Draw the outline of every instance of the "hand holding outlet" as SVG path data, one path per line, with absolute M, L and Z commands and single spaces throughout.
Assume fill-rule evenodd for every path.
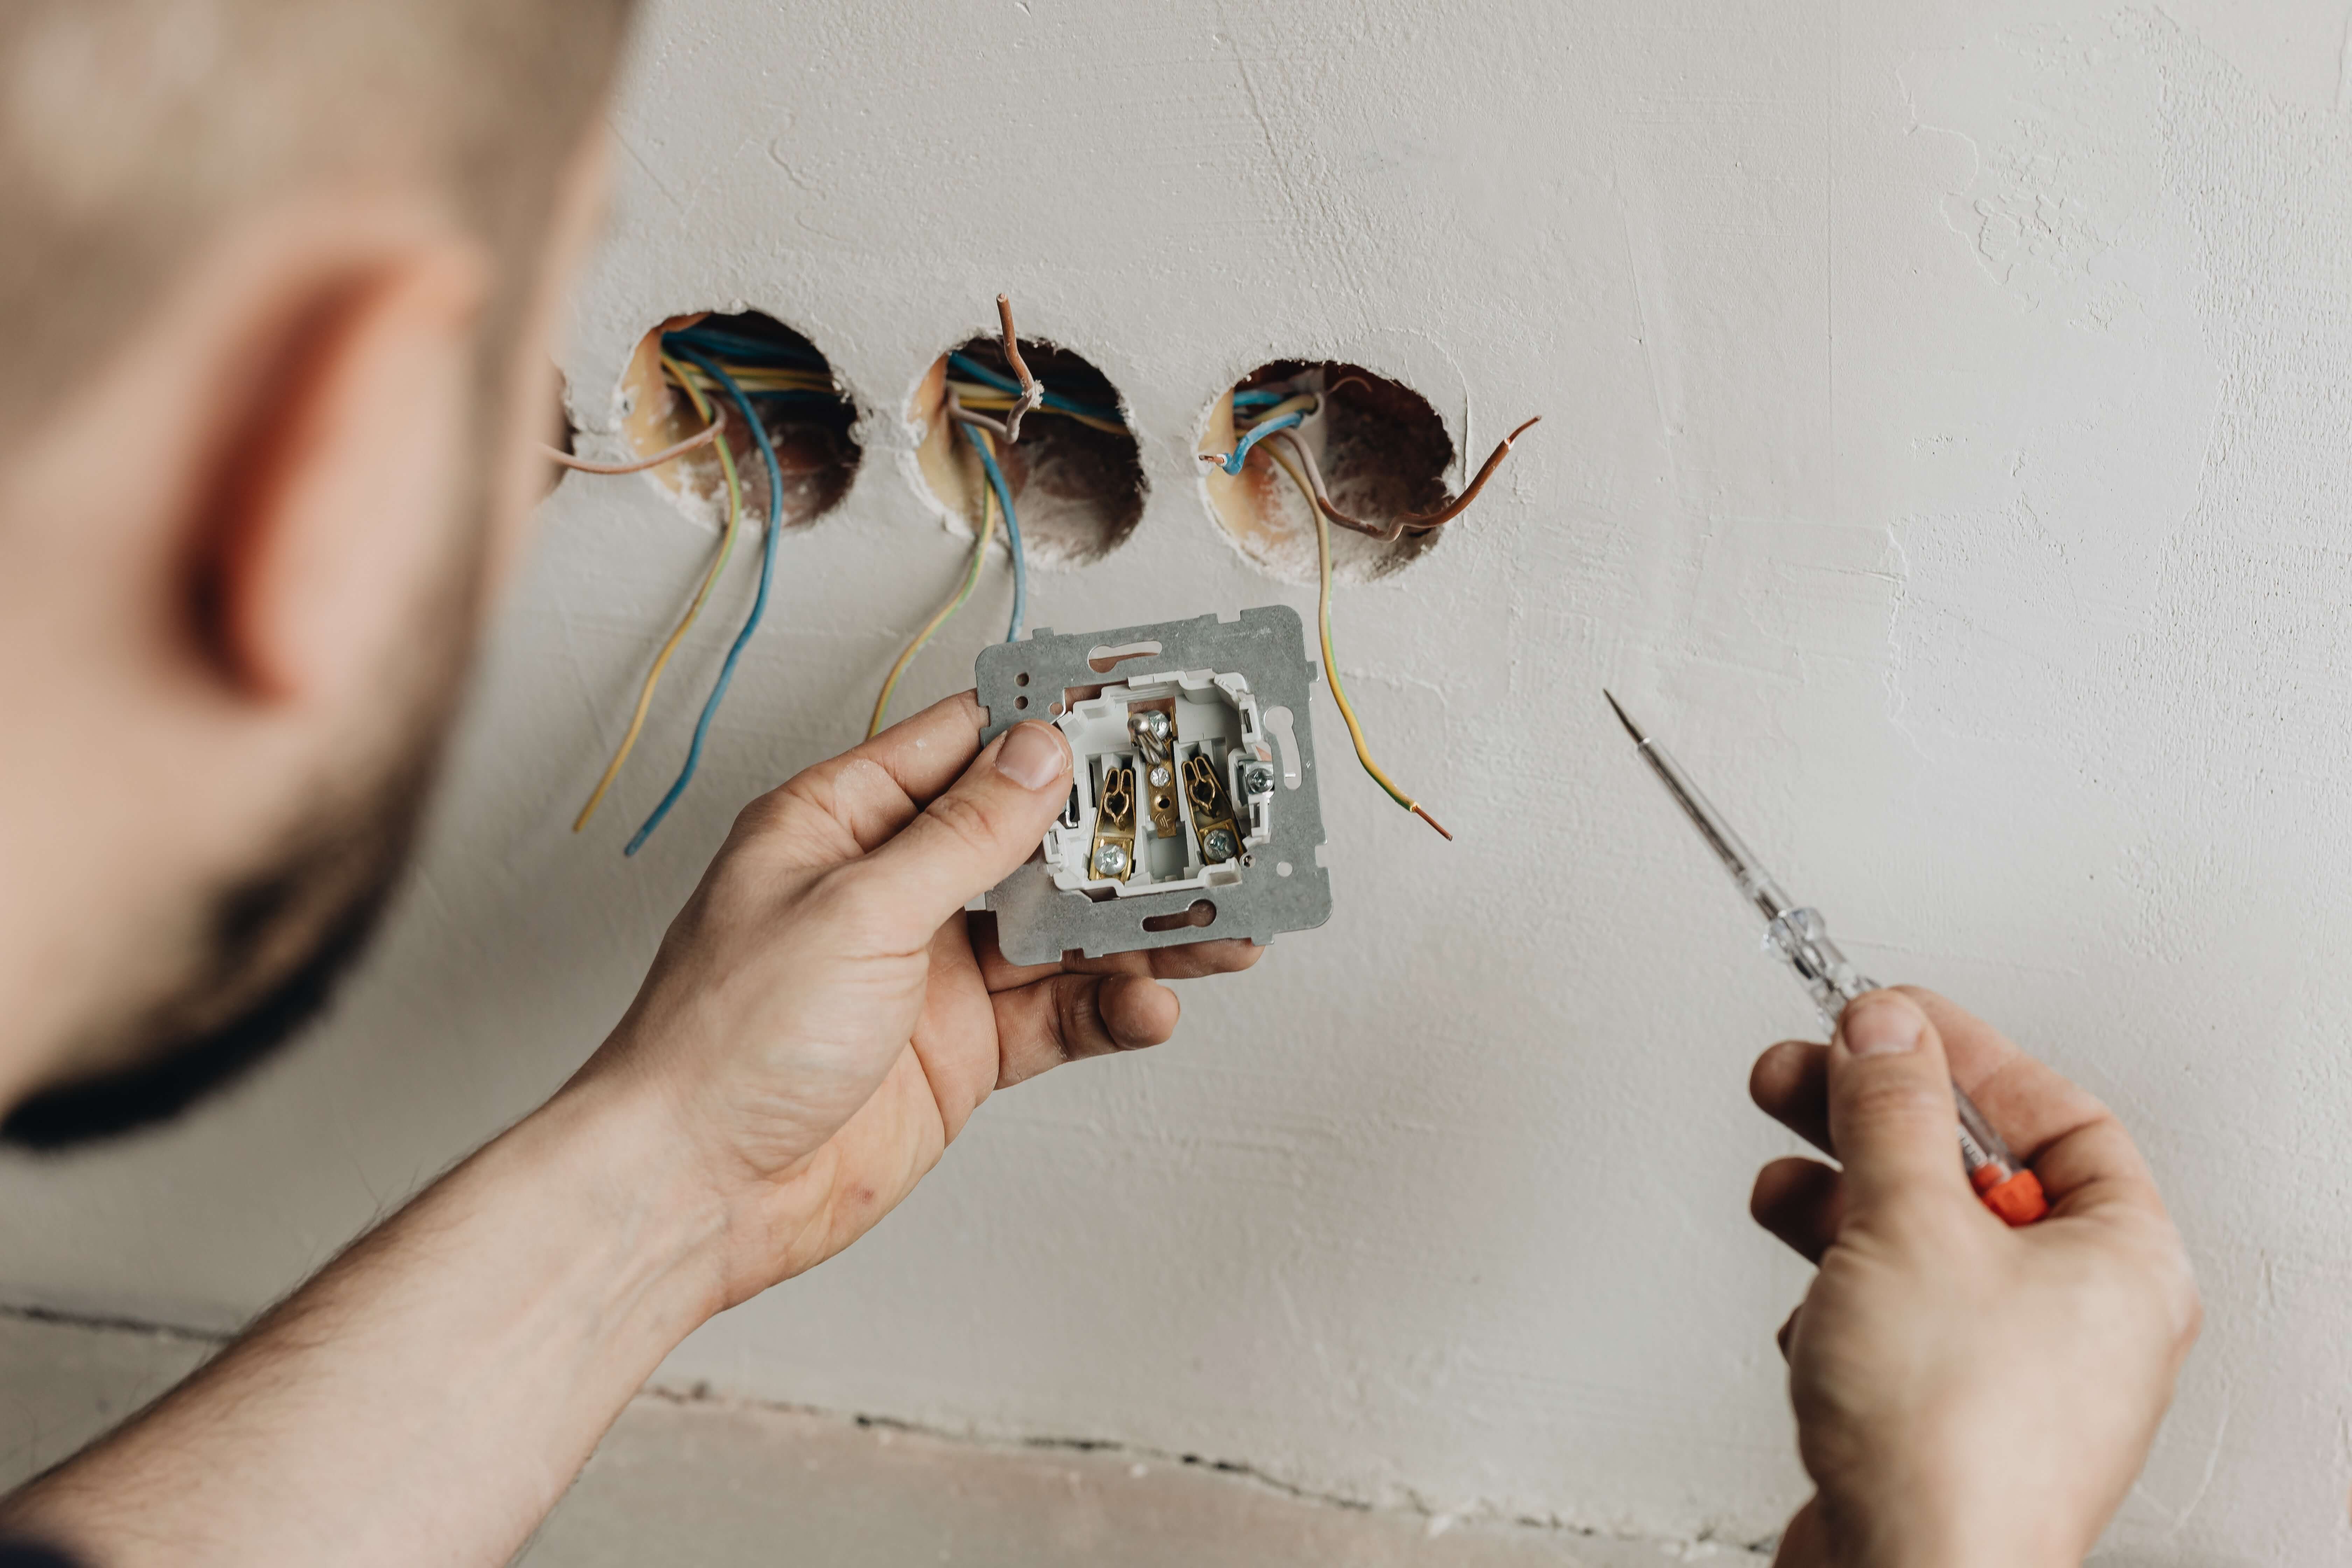
M 721 1215 L 720 1295 L 730 1305 L 829 1258 L 862 1236 L 926 1174 L 987 1094 L 1069 1060 L 1162 1043 L 1172 1035 L 1180 1006 L 1162 981 L 1248 968 L 1261 951 L 1248 942 L 1219 942 L 1088 961 L 1012 966 L 1000 956 L 982 917 L 968 929 L 965 904 L 1031 856 L 1071 790 L 1070 749 L 1051 724 L 1023 723 L 982 750 L 979 710 L 969 693 L 941 702 L 751 803 L 670 931 L 630 1012 L 566 1092 L 654 1093 L 673 1110 L 675 1142 Z
M 1763 1053 L 1750 1079 L 1757 1104 L 1843 1164 L 1842 1172 L 1806 1158 L 1778 1159 L 1759 1173 L 1751 1205 L 1758 1222 L 1820 1268 L 1804 1301 L 1780 1331 L 1805 1465 L 1819 1489 L 1782 1536 L 1778 1568 L 1852 1563 L 2001 1564 L 2010 1568 L 2079 1565 L 2139 1472 L 2200 1319 L 2189 1262 L 2137 1149 L 2107 1109 L 1983 1023 L 1931 992 L 1870 992 L 1848 1005 L 1831 1045 L 1785 1042 Z M 1975 1100 L 2042 1178 L 2053 1207 L 2040 1225 L 2012 1230 L 1979 1203 L 1950 1149 L 1955 1082 Z

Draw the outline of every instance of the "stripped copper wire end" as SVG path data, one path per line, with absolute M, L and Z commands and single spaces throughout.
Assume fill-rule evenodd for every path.
M 1524 422 L 1504 437 L 1491 454 L 1463 494 L 1449 505 L 1435 512 L 1406 516 L 1396 521 L 1401 528 L 1412 531 L 1428 531 L 1452 520 L 1475 501 L 1502 461 L 1511 451 L 1517 439 L 1543 417 L 1539 414 Z
M 1454 836 L 1419 804 L 1414 804 L 1411 808 L 1412 813 L 1425 822 L 1449 842 L 1453 841 Z

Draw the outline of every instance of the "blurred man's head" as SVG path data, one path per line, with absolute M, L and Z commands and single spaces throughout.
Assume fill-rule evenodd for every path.
M 0 1108 L 6 1139 L 51 1145 L 166 1115 L 268 1049 L 319 1003 L 335 967 L 359 945 L 404 852 L 490 585 L 512 551 L 541 473 L 529 451 L 553 411 L 545 346 L 558 289 L 594 209 L 594 125 L 629 0 L 9 0 L 0 14 Z

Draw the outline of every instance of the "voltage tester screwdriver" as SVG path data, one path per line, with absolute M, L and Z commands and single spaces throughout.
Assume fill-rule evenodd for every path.
M 1825 1029 L 1834 1030 L 1844 1005 L 1879 985 L 1858 973 L 1830 937 L 1824 921 L 1814 909 L 1796 906 L 1666 752 L 1639 728 L 1612 695 L 1603 693 L 1642 756 L 1728 872 L 1744 898 L 1766 917 L 1768 945 L 1793 969 L 1814 1000 Z M 2021 1164 L 1965 1092 L 1955 1083 L 1958 1146 L 1968 1178 L 1986 1206 L 2012 1227 L 2032 1224 L 2048 1214 L 2048 1203 L 2037 1176 Z

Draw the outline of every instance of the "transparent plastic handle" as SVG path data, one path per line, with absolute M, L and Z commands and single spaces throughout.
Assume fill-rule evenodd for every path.
M 1818 911 L 1809 907 L 1788 910 L 1774 917 L 1767 927 L 1765 948 L 1793 969 L 1814 1000 L 1824 1031 L 1833 1031 L 1845 1004 L 1876 987 L 1876 983 L 1859 973 L 1829 935 L 1825 922 Z
M 1796 908 L 1775 916 L 1767 927 L 1766 949 L 1793 969 L 1814 1000 L 1824 1031 L 1834 1033 L 1845 1004 L 1879 986 L 1855 968 L 1828 934 L 1825 921 L 1813 908 Z M 2010 1148 L 1957 1083 L 1953 1086 L 1958 1115 L 1957 1135 L 1964 1170 L 1991 1207 L 2012 1225 L 2030 1223 L 2046 1212 L 2039 1185 L 2019 1166 Z M 2031 1195 L 2014 1192 L 2010 1184 L 2021 1175 L 2032 1184 Z M 2002 1201 L 1995 1202 L 1996 1188 L 2010 1194 Z

